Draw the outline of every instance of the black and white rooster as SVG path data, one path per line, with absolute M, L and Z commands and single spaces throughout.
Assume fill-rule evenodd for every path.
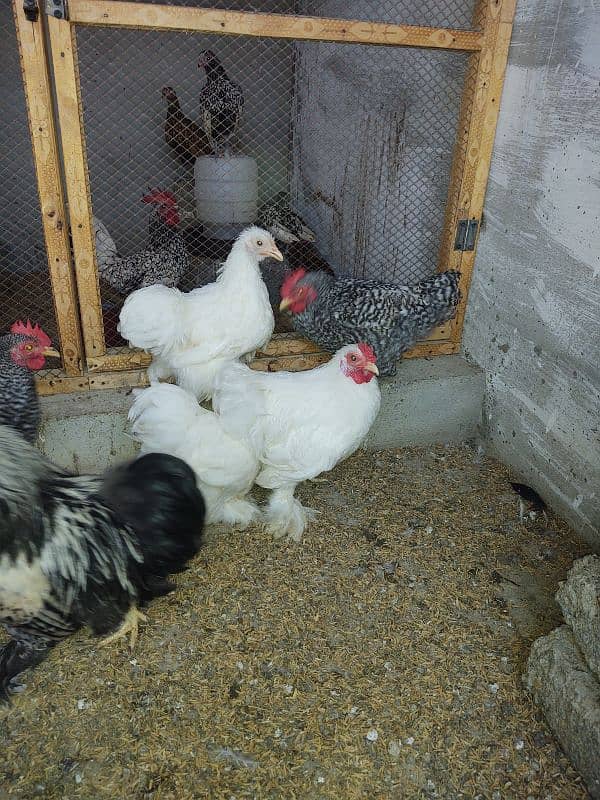
M 171 192 L 157 189 L 151 191 L 142 198 L 142 202 L 154 205 L 155 213 L 151 216 L 149 227 L 150 235 L 148 248 L 140 252 L 126 256 L 119 255 L 115 244 L 106 227 L 96 216 L 93 220 L 95 235 L 96 256 L 100 275 L 111 287 L 122 294 L 126 294 L 143 287 L 159 284 L 171 287 L 177 286 L 189 267 L 189 259 L 183 237 L 179 230 L 180 218 L 176 197 Z
M 206 75 L 206 83 L 200 92 L 199 99 L 202 122 L 204 130 L 213 150 L 217 154 L 223 151 L 236 131 L 239 125 L 244 105 L 244 95 L 240 86 L 230 80 L 224 68 L 215 54 L 212 50 L 206 50 L 201 53 L 198 64 L 199 68 L 204 68 Z
M 42 661 L 52 647 L 86 624 L 107 643 L 129 634 L 134 645 L 139 621 L 145 617 L 137 608 L 173 589 L 166 576 L 183 570 L 188 560 L 198 552 L 202 539 L 205 505 L 191 468 L 181 460 L 169 455 L 151 453 L 98 476 L 74 476 L 52 465 L 11 426 L 0 424 L 0 618 L 11 639 L 0 648 L 0 700 L 7 700 L 10 682 L 22 671 Z M 37 396 L 30 397 L 25 373 L 20 385 L 2 371 L 0 375 L 0 396 L 15 409 L 21 392 L 37 403 Z

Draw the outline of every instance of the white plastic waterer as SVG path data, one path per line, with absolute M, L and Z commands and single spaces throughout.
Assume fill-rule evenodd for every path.
M 195 196 L 198 217 L 204 225 L 208 235 L 220 239 L 234 238 L 242 228 L 255 222 L 257 213 L 258 189 L 258 171 L 256 161 L 249 156 L 201 156 L 196 159 L 194 171 L 195 175 Z

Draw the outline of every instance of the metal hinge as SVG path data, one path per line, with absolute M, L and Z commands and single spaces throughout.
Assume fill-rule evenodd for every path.
M 23 0 L 23 8 L 26 19 L 31 22 L 36 22 L 39 14 L 39 10 L 37 0 Z
M 475 218 L 459 220 L 457 227 L 454 248 L 455 251 L 473 251 L 475 247 L 476 238 L 479 224 L 479 220 Z
M 46 0 L 46 14 L 55 18 L 67 20 L 68 18 L 67 0 Z

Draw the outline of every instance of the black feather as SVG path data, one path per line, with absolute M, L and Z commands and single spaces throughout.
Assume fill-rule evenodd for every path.
M 516 482 L 511 482 L 511 486 L 516 493 L 523 499 L 530 503 L 535 508 L 533 509 L 542 511 L 546 508 L 546 504 L 539 494 L 532 488 L 524 484 Z
M 0 616 L 13 640 L 0 649 L 0 693 L 5 692 L 12 677 L 40 660 L 37 655 L 87 624 L 95 635 L 104 635 L 118 628 L 130 608 L 171 590 L 167 575 L 183 570 L 201 546 L 205 508 L 192 471 L 182 460 L 163 454 L 151 454 L 107 472 L 104 476 L 74 476 L 52 466 L 14 430 L 0 425 L 0 554 L 3 558 L 0 573 Z

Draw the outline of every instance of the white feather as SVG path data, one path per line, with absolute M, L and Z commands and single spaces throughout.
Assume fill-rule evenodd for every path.
M 114 241 L 106 227 L 98 217 L 93 216 L 93 223 L 95 238 L 95 245 L 97 261 L 100 271 L 109 262 L 113 261 L 118 255 L 117 248 Z
M 256 480 L 257 485 L 275 490 L 268 511 L 273 532 L 280 535 L 284 532 L 298 540 L 307 521 L 292 494 L 297 483 L 316 477 L 353 453 L 364 439 L 379 410 L 380 393 L 376 378 L 367 383 L 357 384 L 342 369 L 345 355 L 357 347 L 353 345 L 340 349 L 329 363 L 313 370 L 297 373 L 260 373 L 240 364 L 231 364 L 219 376 L 213 398 L 213 405 L 230 434 L 241 439 L 246 438 L 262 465 Z
M 223 521 L 230 524 L 247 525 L 257 516 L 258 510 L 245 496 L 251 488 L 259 468 L 258 460 L 246 443 L 228 434 L 224 429 L 217 415 L 201 407 L 193 396 L 177 386 L 163 383 L 138 391 L 129 413 L 134 438 L 142 444 L 142 452 L 164 452 L 184 459 L 196 473 L 197 482 L 207 504 L 207 522 Z
M 264 256 L 251 245 L 259 240 L 263 249 L 276 246 L 269 232 L 256 228 L 250 228 L 243 232 L 235 243 L 215 282 L 187 293 L 155 286 L 139 290 L 128 297 L 121 312 L 119 330 L 122 336 L 135 346 L 152 352 L 156 363 L 149 373 L 152 381 L 173 374 L 178 384 L 202 400 L 211 396 L 217 374 L 227 364 L 265 345 L 273 332 L 274 320 L 267 289 L 261 277 L 259 262 Z

